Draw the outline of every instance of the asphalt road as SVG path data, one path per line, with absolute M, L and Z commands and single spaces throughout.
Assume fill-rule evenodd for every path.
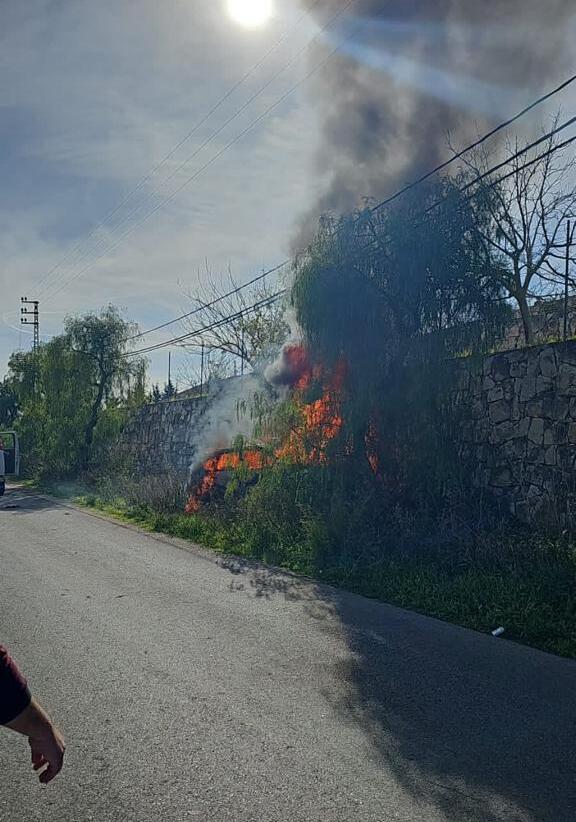
M 225 822 L 446 822 L 574 822 L 576 818 L 576 664 L 357 597 L 184 548 L 176 541 L 159 539 L 56 503 L 13 491 L 0 502 L 0 634 L 27 674 L 33 690 L 62 726 L 69 745 L 64 773 L 46 789 L 37 785 L 29 766 L 25 741 L 8 731 L 0 733 L 0 821 L 52 822 L 194 820 Z

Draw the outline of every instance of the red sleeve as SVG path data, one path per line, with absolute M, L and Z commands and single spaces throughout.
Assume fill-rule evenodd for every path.
M 8 723 L 20 714 L 30 703 L 31 697 L 26 681 L 4 646 L 0 645 L 0 725 Z

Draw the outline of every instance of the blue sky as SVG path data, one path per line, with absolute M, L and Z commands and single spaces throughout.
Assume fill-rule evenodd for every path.
M 137 224 L 149 209 L 174 190 L 305 74 L 305 57 L 295 62 L 233 122 L 178 173 L 175 169 L 316 34 L 316 27 L 295 1 L 277 4 L 273 20 L 261 29 L 246 29 L 229 20 L 225 0 L 98 0 L 3 0 L 0 9 L 0 302 L 0 377 L 12 350 L 30 345 L 30 337 L 18 331 L 20 295 L 41 297 L 42 336 L 58 333 L 65 315 L 95 309 L 112 302 L 123 308 L 127 317 L 146 328 L 177 315 L 188 306 L 183 291 L 193 291 L 206 261 L 215 273 L 230 270 L 241 281 L 285 258 L 296 220 L 315 195 L 316 176 L 311 172 L 320 127 L 305 85 L 144 224 Z M 220 97 L 284 34 L 284 42 L 132 199 L 103 225 L 98 224 L 147 173 L 186 135 Z M 152 357 L 151 378 L 160 379 L 165 375 L 167 353 Z M 182 354 L 174 357 L 177 373 Z

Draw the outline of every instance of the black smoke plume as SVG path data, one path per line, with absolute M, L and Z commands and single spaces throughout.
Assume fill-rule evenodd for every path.
M 309 57 L 314 64 L 341 42 L 341 48 L 316 76 L 312 88 L 321 123 L 322 141 L 316 167 L 322 183 L 322 195 L 302 221 L 295 247 L 302 247 L 314 229 L 319 215 L 330 211 L 340 213 L 361 204 L 364 199 L 381 199 L 448 156 L 449 143 L 458 148 L 512 113 L 569 73 L 576 32 L 576 6 L 573 0 L 421 0 L 357 0 L 321 35 Z M 346 5 L 344 0 L 303 0 L 321 27 Z M 536 112 L 529 121 L 534 129 L 540 122 Z

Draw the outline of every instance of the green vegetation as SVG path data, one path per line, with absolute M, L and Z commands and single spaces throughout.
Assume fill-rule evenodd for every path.
M 503 625 L 507 637 L 576 658 L 576 547 L 570 531 L 527 529 L 484 500 L 471 485 L 472 467 L 463 460 L 454 431 L 460 423 L 454 399 L 455 358 L 486 353 L 495 346 L 509 319 L 502 254 L 483 239 L 493 222 L 490 200 L 469 201 L 450 179 L 424 185 L 378 214 L 366 209 L 338 219 L 325 218 L 313 243 L 295 262 L 291 300 L 304 337 L 302 351 L 292 350 L 301 372 L 289 396 L 273 397 L 271 388 L 242 410 L 256 421 L 256 435 L 267 456 L 266 466 L 254 472 L 242 466 L 222 495 L 215 492 L 196 513 L 184 516 L 185 497 L 181 484 L 118 469 L 102 458 L 130 410 L 144 400 L 143 365 L 129 366 L 124 356 L 130 333 L 115 311 L 68 322 L 65 334 L 42 347 L 37 358 L 16 354 L 0 398 L 0 409 L 14 418 L 22 434 L 31 474 L 41 479 L 82 477 L 90 489 L 80 502 L 151 530 L 204 544 L 217 551 L 254 559 L 486 632 Z
M 78 498 L 78 502 L 154 532 L 189 540 L 225 554 L 231 554 L 278 566 L 368 596 L 485 632 L 504 625 L 506 638 L 576 659 L 576 543 L 565 535 L 557 538 L 512 523 L 504 524 L 486 520 L 471 527 L 470 520 L 444 522 L 441 530 L 437 519 L 399 511 L 389 512 L 381 518 L 380 527 L 368 542 L 364 520 L 365 510 L 355 510 L 353 504 L 341 511 L 330 526 L 302 492 L 302 479 L 295 472 L 291 488 L 285 496 L 279 493 L 281 482 L 276 474 L 248 491 L 241 503 L 224 502 L 218 509 L 191 515 L 154 510 L 145 504 L 128 504 L 123 500 L 88 494 Z M 262 504 L 282 499 L 283 511 L 267 508 L 266 516 L 262 515 Z M 284 507 L 287 497 L 292 505 Z
M 17 429 L 22 440 L 23 468 L 26 477 L 39 480 L 72 477 L 101 469 L 109 443 L 114 441 L 131 411 L 144 401 L 145 383 L 145 369 L 142 360 L 129 360 L 125 356 L 133 327 L 122 319 L 116 308 L 110 307 L 100 313 L 66 319 L 64 333 L 41 345 L 37 352 L 14 353 L 9 362 L 9 373 L 0 387 L 0 425 L 8 425 Z

